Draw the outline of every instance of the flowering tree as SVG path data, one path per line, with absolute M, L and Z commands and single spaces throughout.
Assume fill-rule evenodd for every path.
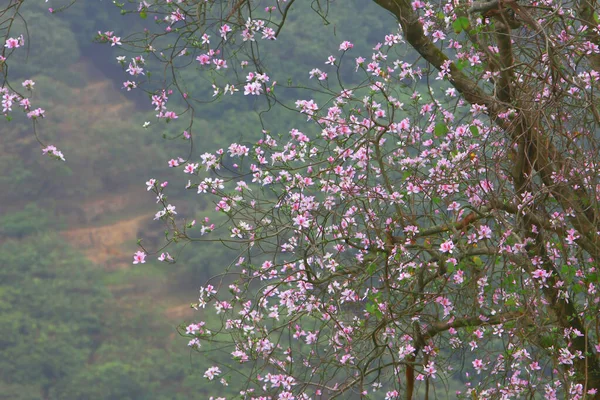
M 162 206 L 155 216 L 169 226 L 168 244 L 217 240 L 239 251 L 239 256 L 199 290 L 198 320 L 181 328 L 195 350 L 225 348 L 231 361 L 209 368 L 204 376 L 218 386 L 243 381 L 242 396 L 255 399 L 364 398 L 448 398 L 449 387 L 461 389 L 451 395 L 461 398 L 600 398 L 600 294 L 599 131 L 600 27 L 595 0 L 520 3 L 513 0 L 429 3 L 418 0 L 373 0 L 399 21 L 369 54 L 354 54 L 353 44 L 344 40 L 319 67 L 309 71 L 310 94 L 289 103 L 277 70 L 271 71 L 260 56 L 281 33 L 296 1 L 159 0 L 121 8 L 156 22 L 138 33 L 100 32 L 96 40 L 139 53 L 132 58 L 118 58 L 128 76 L 123 88 L 148 91 L 158 119 L 168 122 L 188 117 L 188 127 L 177 134 L 193 142 L 202 134 L 194 131 L 194 117 L 205 100 L 229 95 L 260 97 L 267 108 L 292 108 L 306 119 L 287 133 L 269 131 L 267 127 L 247 127 L 262 132 L 262 138 L 252 146 L 238 143 L 192 158 L 174 157 L 168 164 L 189 176 L 188 190 L 213 200 L 216 212 L 226 217 L 227 236 L 210 219 L 182 221 L 170 199 L 166 182 L 150 179 L 147 184 Z M 6 84 L 9 55 L 23 46 L 24 37 L 12 35 L 9 21 L 5 26 L 3 107 L 6 114 L 17 101 L 34 120 L 44 115 Z M 185 88 L 201 73 L 210 75 L 211 89 L 191 93 Z M 324 18 L 337 1 L 312 1 L 315 18 Z M 143 248 L 134 255 L 134 263 L 145 263 L 149 251 Z M 172 255 L 162 250 L 159 261 L 175 262 Z M 45 152 L 62 159 L 56 147 L 46 147 Z M 13 0 L 2 16 L 16 8 L 22 3 Z

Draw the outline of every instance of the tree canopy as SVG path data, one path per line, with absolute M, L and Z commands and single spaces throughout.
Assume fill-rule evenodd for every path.
M 159 0 L 117 5 L 127 22 L 100 30 L 95 41 L 117 49 L 124 92 L 145 92 L 156 119 L 166 127 L 164 137 L 186 143 L 185 147 L 168 147 L 169 166 L 179 178 L 154 175 L 145 184 L 159 206 L 154 219 L 164 223 L 166 247 L 141 245 L 132 262 L 142 265 L 152 256 L 165 263 L 183 262 L 194 248 L 218 243 L 234 252 L 231 263 L 205 266 L 215 274 L 200 287 L 196 319 L 179 327 L 191 346 L 214 363 L 203 372 L 213 395 L 226 397 L 225 389 L 250 399 L 377 398 L 600 398 L 600 279 L 599 134 L 600 24 L 596 0 L 528 2 L 505 0 L 436 3 L 402 0 L 347 1 Z M 29 101 L 34 82 L 13 85 L 10 64 L 24 50 L 26 33 L 19 31 L 21 1 L 10 0 L 0 23 L 6 41 L 2 52 L 4 113 L 11 117 L 20 106 L 31 121 L 44 153 L 62 162 L 66 155 L 36 132 L 47 112 Z M 104 380 L 134 372 L 108 363 L 96 372 Z M 185 197 L 202 207 L 179 206 Z M 53 9 L 47 19 L 61 16 Z

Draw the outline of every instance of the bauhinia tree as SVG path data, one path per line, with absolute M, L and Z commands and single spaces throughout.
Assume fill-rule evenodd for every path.
M 535 398 L 600 399 L 600 205 L 600 112 L 600 22 L 596 0 L 560 1 L 491 0 L 486 2 L 373 0 L 398 20 L 369 54 L 354 54 L 353 44 L 344 40 L 318 68 L 311 69 L 302 97 L 291 103 L 277 93 L 292 86 L 274 82 L 286 75 L 261 59 L 281 33 L 298 0 L 157 0 L 116 5 L 153 23 L 137 34 L 118 27 L 99 33 L 96 40 L 137 53 L 131 58 L 118 58 L 128 76 L 125 89 L 148 91 L 159 120 L 189 119 L 189 128 L 177 134 L 199 142 L 203 133 L 194 131 L 194 116 L 205 101 L 230 95 L 262 98 L 266 107 L 295 110 L 307 119 L 288 132 L 271 132 L 268 126 L 247 126 L 249 131 L 262 132 L 262 139 L 253 145 L 233 143 L 228 148 L 205 153 L 199 159 L 174 157 L 169 164 L 189 175 L 188 189 L 196 196 L 207 197 L 227 220 L 227 235 L 207 218 L 178 215 L 166 183 L 152 178 L 146 183 L 162 205 L 156 216 L 168 226 L 167 244 L 218 241 L 239 251 L 239 256 L 200 289 L 197 319 L 181 328 L 195 350 L 223 348 L 230 360 L 204 372 L 218 397 L 219 386 L 243 382 L 241 396 L 250 399 L 379 398 L 391 399 L 442 398 L 497 399 Z M 12 0 L 0 15 L 5 42 L 2 52 L 4 113 L 18 103 L 36 123 L 44 114 L 9 85 L 10 56 L 24 47 L 24 33 L 11 29 L 22 1 Z M 324 18 L 337 7 L 348 7 L 340 0 L 313 0 L 314 18 Z M 207 92 L 188 92 L 185 85 L 202 75 L 209 76 L 213 87 Z M 143 263 L 151 250 L 142 247 L 133 263 Z M 62 154 L 51 145 L 43 151 L 61 159 Z M 173 256 L 162 250 L 159 260 L 174 263 Z

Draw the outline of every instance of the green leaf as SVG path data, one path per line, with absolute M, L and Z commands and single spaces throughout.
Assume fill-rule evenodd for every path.
M 365 310 L 370 313 L 372 314 L 376 308 L 374 304 L 372 303 L 367 303 L 365 307 Z
M 460 59 L 462 60 L 458 60 L 455 64 L 458 70 L 463 70 L 469 64 L 468 60 Z
M 444 135 L 448 132 L 448 129 L 446 125 L 447 124 L 439 123 L 435 125 L 434 132 L 435 136 L 440 137 Z
M 454 30 L 457 34 L 463 32 L 461 31 L 465 30 L 469 29 L 470 25 L 469 19 L 467 17 L 461 16 L 462 17 L 458 17 L 453 23 L 452 26 Z
M 366 271 L 369 276 L 373 276 L 377 268 L 377 264 L 375 263 L 371 263 L 367 268 L 367 270 Z
M 141 10 L 139 14 L 142 19 L 146 19 L 147 17 L 147 12 L 145 10 Z
M 540 345 L 542 348 L 546 348 L 550 347 L 555 344 L 555 340 L 556 340 L 554 337 L 547 335 L 543 336 L 541 336 L 539 340 Z
M 470 126 L 470 129 L 469 127 L 471 133 L 474 138 L 479 137 L 479 131 L 478 127 L 473 125 L 474 126 Z
M 380 318 L 384 315 L 383 314 L 379 309 L 376 304 L 372 303 L 367 303 L 365 307 L 365 310 L 369 313 L 376 316 L 376 317 Z

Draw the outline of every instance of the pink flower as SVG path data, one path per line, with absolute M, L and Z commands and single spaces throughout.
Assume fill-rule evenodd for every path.
M 435 379 L 435 375 L 437 371 L 433 362 L 430 362 L 425 366 L 424 371 L 428 377 L 429 376 Z
M 190 335 L 194 335 L 199 331 L 201 330 L 201 325 L 199 324 L 194 324 L 192 323 L 186 327 L 186 334 Z
M 543 282 L 546 282 L 546 279 L 550 277 L 551 277 L 552 273 L 539 268 L 534 271 L 531 274 L 534 279 L 539 279 Z
M 28 80 L 23 81 L 22 84 L 23 87 L 29 90 L 33 90 L 33 85 L 34 87 L 35 83 L 33 80 L 28 79 Z
M 8 38 L 5 43 L 5 47 L 9 49 L 13 49 L 18 48 L 24 45 L 24 40 L 22 35 L 18 38 Z
M 404 119 L 398 123 L 397 128 L 398 129 L 401 131 L 406 131 L 410 129 L 410 120 L 407 118 Z
M 121 40 L 121 38 L 116 36 L 112 36 L 111 38 L 110 36 L 111 46 L 111 47 L 116 45 L 120 45 L 122 44 L 120 40 Z
M 141 264 L 145 263 L 146 253 L 142 251 L 138 251 L 134 254 L 133 259 L 134 259 L 133 264 L 136 264 L 141 263 Z
M 341 51 L 346 51 L 352 48 L 353 48 L 354 45 L 350 42 L 349 41 L 345 41 L 340 44 L 339 49 Z
M 43 154 L 46 154 L 52 157 L 65 161 L 65 158 L 62 152 L 58 150 L 55 146 L 51 145 L 50 145 L 43 149 L 42 150 Z
M 532 371 L 541 370 L 542 368 L 540 367 L 538 362 L 536 361 L 537 362 L 532 362 L 529 366 Z
M 48 146 L 43 149 L 42 148 L 43 154 L 52 153 L 58 149 L 56 147 L 52 145 L 48 145 Z
M 184 173 L 193 174 L 198 167 L 198 163 L 188 163 L 185 167 L 184 169 Z
M 444 253 L 452 253 L 455 246 L 451 240 L 448 240 L 440 245 L 440 251 Z
M 166 260 L 167 262 L 171 262 L 174 261 L 173 257 L 167 252 L 165 253 L 161 253 L 161 254 L 158 258 L 159 261 L 163 262 Z
M 485 367 L 482 360 L 480 359 L 475 359 L 472 363 L 472 364 L 474 368 L 477 372 L 478 375 L 479 373 L 480 375 L 481 371 L 485 369 Z
M 263 39 L 270 40 L 276 40 L 276 31 L 273 29 L 269 27 L 264 27 L 262 31 L 263 35 L 261 38 Z
M 457 270 L 453 276 L 453 279 L 456 284 L 462 284 L 464 281 L 464 271 L 460 270 Z
M 195 59 L 202 65 L 210 65 L 211 61 L 211 57 L 207 54 L 201 54 Z
M 232 29 L 229 25 L 225 24 L 226 25 L 221 26 L 219 30 L 220 34 L 220 36 L 224 39 L 226 39 L 228 32 L 229 34 L 232 30 Z
M 147 191 L 148 191 L 152 190 L 155 186 L 156 182 L 156 179 L 150 179 L 150 180 L 146 182 L 147 187 Z
M 575 241 L 580 238 L 580 236 L 575 229 L 569 229 L 567 232 L 568 234 L 566 238 L 566 242 L 570 245 L 576 244 L 575 243 Z
M 293 218 L 294 224 L 299 226 L 300 227 L 309 228 L 310 226 L 310 220 L 304 216 L 302 215 L 298 215 L 297 217 Z
M 208 369 L 204 374 L 204 377 L 210 380 L 212 380 L 221 373 L 221 371 L 218 367 L 214 366 L 209 368 Z
M 126 81 L 124 82 L 123 83 L 123 88 L 127 90 L 127 91 L 131 91 L 131 90 L 136 88 L 137 86 L 137 84 L 133 81 Z
M 44 118 L 45 110 L 41 109 L 42 108 L 38 108 L 34 110 L 27 113 L 27 117 L 30 119 L 37 119 L 38 117 L 43 118 Z
M 433 43 L 435 43 L 439 40 L 444 40 L 446 37 L 444 33 L 442 31 L 438 30 L 432 34 L 433 39 Z

